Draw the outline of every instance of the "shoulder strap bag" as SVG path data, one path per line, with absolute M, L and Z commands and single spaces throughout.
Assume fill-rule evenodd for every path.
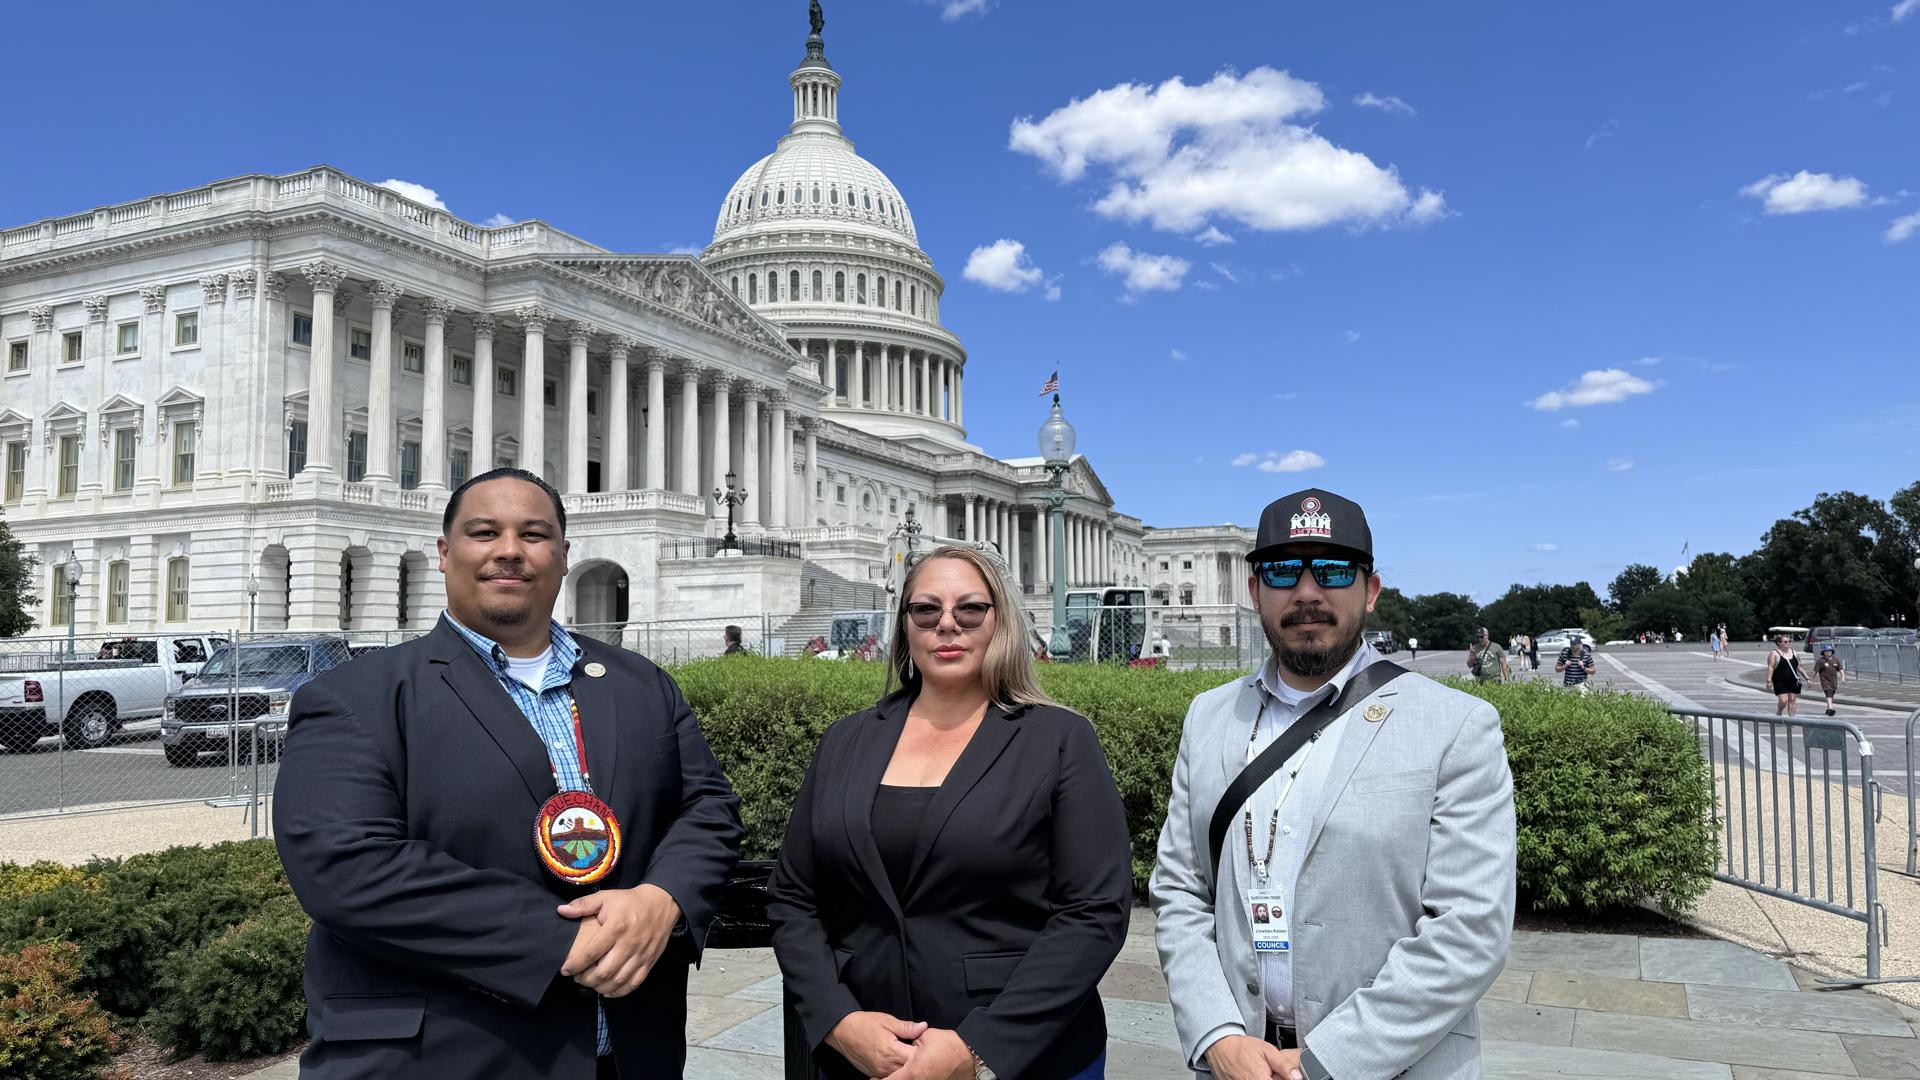
M 1264 782 L 1280 769 L 1304 744 L 1353 707 L 1408 671 L 1394 662 L 1382 659 L 1377 661 L 1355 675 L 1339 693 L 1324 700 L 1295 721 L 1259 755 L 1243 769 L 1229 785 L 1213 812 L 1209 829 L 1209 851 L 1213 880 L 1217 891 L 1219 864 L 1223 843 L 1233 824 L 1234 817 Z

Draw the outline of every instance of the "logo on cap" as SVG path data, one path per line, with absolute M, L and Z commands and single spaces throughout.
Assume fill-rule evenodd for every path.
M 1331 538 L 1332 516 L 1322 511 L 1320 502 L 1316 497 L 1308 496 L 1301 502 L 1301 512 L 1291 516 L 1289 539 L 1314 538 L 1327 539 Z

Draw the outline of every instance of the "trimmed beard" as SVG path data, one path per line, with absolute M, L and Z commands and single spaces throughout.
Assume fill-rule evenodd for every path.
M 1284 669 L 1293 674 L 1306 678 L 1326 678 L 1341 670 L 1360 649 L 1364 619 L 1357 620 L 1353 631 L 1323 645 L 1296 648 L 1285 641 L 1279 630 L 1284 628 L 1284 616 L 1282 616 L 1282 627 L 1268 627 L 1264 618 L 1262 624 L 1272 650 Z

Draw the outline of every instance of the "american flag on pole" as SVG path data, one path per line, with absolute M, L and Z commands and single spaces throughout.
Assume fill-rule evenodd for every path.
M 1056 393 L 1059 389 L 1059 374 L 1058 369 L 1048 378 L 1039 392 L 1039 396 L 1044 396 L 1050 393 Z

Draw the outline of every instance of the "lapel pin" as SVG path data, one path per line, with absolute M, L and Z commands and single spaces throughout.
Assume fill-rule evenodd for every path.
M 1387 718 L 1392 710 L 1387 706 L 1377 702 L 1367 706 L 1363 713 L 1364 719 L 1371 723 L 1378 723 Z
M 586 675 L 595 678 L 603 677 L 606 673 L 607 669 L 604 665 L 598 662 L 589 662 L 583 669 Z

